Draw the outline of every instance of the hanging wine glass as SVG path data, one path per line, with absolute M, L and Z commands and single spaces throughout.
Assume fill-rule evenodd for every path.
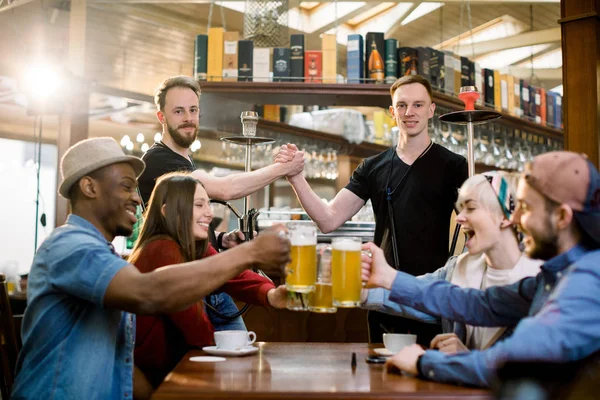
M 474 155 L 475 161 L 483 162 L 483 160 L 485 156 L 488 152 L 488 150 L 483 141 L 482 137 L 482 133 L 483 127 L 478 127 L 474 143 Z
M 484 164 L 491 166 L 495 166 L 497 162 L 501 155 L 501 151 L 499 146 L 496 140 L 496 133 L 495 131 L 496 127 L 493 123 L 488 131 L 489 136 L 488 143 L 488 151 L 485 155 L 483 160 Z

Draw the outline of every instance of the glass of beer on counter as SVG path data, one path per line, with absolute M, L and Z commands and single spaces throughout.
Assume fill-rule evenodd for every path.
M 362 246 L 361 239 L 356 237 L 340 237 L 332 239 L 332 259 L 331 263 L 332 273 L 332 291 L 333 305 L 337 307 L 356 307 L 360 306 L 360 297 L 362 288 L 361 273 L 361 250 Z
M 317 257 L 316 253 L 317 233 L 315 223 L 308 221 L 291 222 L 287 224 L 289 238 L 291 245 L 291 261 L 286 267 L 286 287 L 290 292 L 306 293 L 314 291 L 317 272 Z
M 308 295 L 308 307 L 309 311 L 319 313 L 335 313 L 338 309 L 333 306 L 332 293 L 331 270 L 332 247 L 330 245 L 320 244 L 317 247 L 317 279 L 315 285 L 315 290 Z

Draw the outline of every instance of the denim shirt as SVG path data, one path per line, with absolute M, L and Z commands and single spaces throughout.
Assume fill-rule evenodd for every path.
M 465 324 L 457 323 L 446 318 L 442 318 L 423 312 L 411 307 L 389 300 L 391 291 L 381 288 L 369 289 L 366 301 L 361 304 L 361 308 L 367 309 L 407 318 L 430 324 L 441 324 L 443 333 L 454 332 L 464 343 L 466 340 L 466 328 Z M 447 262 L 445 266 L 433 272 L 416 277 L 418 279 L 425 281 L 443 280 L 450 281 L 457 263 L 457 257 L 451 257 Z
M 486 350 L 447 355 L 438 351 L 426 351 L 420 362 L 420 371 L 424 377 L 440 382 L 466 384 L 485 387 L 490 386 L 495 377 L 495 370 L 506 361 L 567 362 L 581 360 L 600 349 L 600 250 L 588 250 L 581 246 L 575 247 L 545 263 L 536 277 L 525 278 L 511 285 L 490 288 L 485 291 L 461 288 L 441 280 L 426 282 L 399 271 L 392 287 L 390 300 L 439 316 L 472 325 L 487 326 L 508 326 L 517 324 L 513 335 Z
M 43 242 L 34 258 L 29 276 L 28 293 L 28 305 L 25 312 L 22 328 L 23 346 L 17 362 L 15 383 L 12 395 L 12 399 L 132 399 L 133 379 L 133 355 L 135 332 L 134 315 L 115 309 L 104 309 L 103 302 L 106 290 L 113 277 L 128 263 L 117 255 L 101 233 L 88 221 L 76 215 L 70 215 L 65 225 L 58 228 Z

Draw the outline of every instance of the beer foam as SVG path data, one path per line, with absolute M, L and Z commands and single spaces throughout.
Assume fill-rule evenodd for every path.
M 351 240 L 346 240 L 343 239 L 335 241 L 332 245 L 333 250 L 347 251 L 361 251 L 362 247 L 362 246 L 361 242 L 359 242 Z
M 313 246 L 317 244 L 317 240 L 316 237 L 310 238 L 312 237 L 300 236 L 293 236 L 290 238 L 290 242 L 292 246 Z

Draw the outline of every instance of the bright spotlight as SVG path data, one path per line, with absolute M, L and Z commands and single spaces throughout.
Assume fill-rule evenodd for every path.
M 129 151 L 132 151 L 134 147 L 134 144 L 132 142 L 128 142 L 125 147 L 127 147 L 125 148 Z
M 56 68 L 48 64 L 42 63 L 34 64 L 27 68 L 24 80 L 25 83 L 29 92 L 35 94 L 35 97 L 45 99 L 57 95 L 59 90 L 64 90 L 66 89 L 61 87 L 63 83 L 61 78 Z
M 141 147 L 141 151 L 145 153 L 147 150 L 148 152 L 149 147 L 150 146 L 146 143 L 143 143 Z
M 154 136 L 154 141 L 156 142 L 160 142 L 162 137 L 162 134 L 159 132 L 157 132 Z
M 137 142 L 139 143 L 143 143 L 145 141 L 145 137 L 144 137 L 143 133 L 138 133 L 136 139 Z

